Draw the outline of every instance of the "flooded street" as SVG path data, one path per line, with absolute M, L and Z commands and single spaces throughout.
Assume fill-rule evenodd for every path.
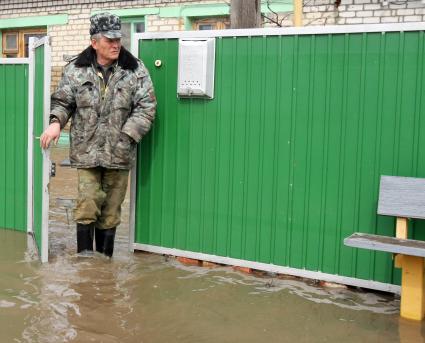
M 72 203 L 76 196 L 76 170 L 58 165 L 67 157 L 67 148 L 54 148 L 52 158 L 57 164 L 56 177 L 52 178 L 50 190 L 50 262 L 42 265 L 27 248 L 27 234 L 0 229 L 0 342 L 136 342 L 157 343 L 180 342 L 190 343 L 249 342 L 424 342 L 425 324 L 399 319 L 399 299 L 389 294 L 375 293 L 338 288 L 325 288 L 308 281 L 269 275 L 256 276 L 235 271 L 230 267 L 205 268 L 183 265 L 174 258 L 152 254 L 128 252 L 128 193 L 124 205 L 123 222 L 117 231 L 116 247 L 112 261 L 99 255 L 89 258 L 76 256 L 75 226 L 72 220 Z

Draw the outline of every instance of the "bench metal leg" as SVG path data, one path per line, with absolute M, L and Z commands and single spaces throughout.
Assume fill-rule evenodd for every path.
M 425 290 L 424 273 L 425 259 L 422 257 L 403 255 L 402 260 L 402 272 L 401 305 L 400 314 L 403 318 L 415 320 L 422 320 L 425 316 Z

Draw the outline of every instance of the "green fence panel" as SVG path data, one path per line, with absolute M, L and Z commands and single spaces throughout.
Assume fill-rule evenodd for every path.
M 176 95 L 178 56 L 178 39 L 168 38 L 142 39 L 139 48 L 139 54 L 150 71 L 158 98 L 157 118 L 153 129 L 143 140 L 139 150 L 135 220 L 135 243 L 201 253 L 385 283 L 399 284 L 399 272 L 395 270 L 390 254 L 353 249 L 343 246 L 343 239 L 356 231 L 394 236 L 395 219 L 376 215 L 380 175 L 425 177 L 425 118 L 424 31 L 403 32 L 379 32 L 223 37 L 216 37 L 215 96 L 213 100 L 193 99 L 178 99 Z M 416 220 L 410 233 L 413 238 L 425 240 L 425 224 Z M 158 59 L 162 61 L 162 67 L 155 67 L 154 62 Z
M 11 64 L 11 60 L 6 64 L 4 60 L 0 62 L 0 228 L 5 228 L 26 231 L 27 227 L 27 168 L 28 104 L 28 62 Z

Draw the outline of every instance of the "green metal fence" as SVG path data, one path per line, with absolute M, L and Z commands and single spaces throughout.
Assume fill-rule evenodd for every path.
M 27 146 L 28 124 L 28 59 L 0 59 L 0 228 L 5 228 L 26 231 L 27 225 Z
M 262 31 L 154 34 L 140 35 L 139 54 L 149 69 L 155 85 L 158 101 L 157 119 L 151 133 L 144 138 L 139 151 L 135 216 L 135 248 L 192 257 L 201 257 L 217 262 L 234 263 L 251 267 L 393 291 L 399 289 L 389 284 L 399 284 L 399 275 L 389 254 L 343 247 L 343 238 L 356 231 L 394 236 L 395 219 L 376 215 L 379 180 L 381 175 L 392 175 L 425 177 L 425 125 L 424 24 L 415 26 L 395 26 L 347 27 L 314 33 L 312 28 Z M 211 100 L 177 98 L 178 38 L 199 37 L 216 36 L 215 97 Z M 411 232 L 416 239 L 425 239 L 425 225 L 416 221 Z M 161 60 L 161 67 L 155 67 L 154 60 Z

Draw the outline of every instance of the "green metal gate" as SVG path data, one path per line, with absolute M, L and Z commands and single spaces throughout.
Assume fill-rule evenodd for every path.
M 50 100 L 50 47 L 47 38 L 37 41 L 30 39 L 30 58 L 10 58 L 0 59 L 0 207 L 0 229 L 11 229 L 30 233 L 34 237 L 41 261 L 46 262 L 48 258 L 48 186 L 50 163 L 47 152 L 42 152 L 37 139 L 47 124 Z
M 389 254 L 351 249 L 343 246 L 343 238 L 356 231 L 394 236 L 394 219 L 376 215 L 379 180 L 381 175 L 425 177 L 425 126 L 424 23 L 416 24 L 294 28 L 277 29 L 166 33 L 147 33 L 139 35 L 139 55 L 150 71 L 158 98 L 157 118 L 151 133 L 143 139 L 140 149 L 133 195 L 135 202 L 133 210 L 134 242 L 131 248 L 189 257 L 377 289 L 398 292 L 399 275 Z M 215 96 L 212 100 L 176 98 L 179 39 L 216 37 Z M 412 232 L 415 239 L 425 239 L 425 225 L 415 221 Z

